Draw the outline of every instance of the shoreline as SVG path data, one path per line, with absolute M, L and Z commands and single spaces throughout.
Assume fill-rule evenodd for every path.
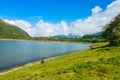
M 13 40 L 14 41 L 28 41 L 24 39 L 0 39 L 0 41 L 5 41 L 3 40 L 9 41 Z
M 11 40 L 16 41 L 29 41 L 42 42 L 64 42 L 77 43 L 90 43 L 95 44 L 91 42 L 83 42 L 85 41 L 81 42 L 83 41 L 78 42 L 74 41 L 61 41 L 57 40 L 59 41 L 51 40 L 37 40 L 27 39 L 29 40 L 25 39 L 8 39 L 2 38 L 4 39 L 0 38 L 0 41 L 5 41 L 3 40 L 9 41 L 13 41 Z
M 42 59 L 33 61 L 31 62 L 26 63 L 19 65 L 13 66 L 13 67 L 1 70 L 0 71 L 0 75 L 3 75 L 13 71 L 27 67 L 32 66 L 36 64 L 41 64 L 45 62 L 53 59 L 59 56 L 61 55 L 59 55 L 57 56 L 55 56 Z
M 0 70 L 0 75 L 3 75 L 16 70 L 15 70 L 22 69 L 22 68 L 29 67 L 29 66 L 32 66 L 36 64 L 41 64 L 45 62 L 54 59 L 60 56 L 64 55 L 69 54 L 73 52 L 83 51 L 82 50 L 78 50 L 78 51 L 72 51 L 72 52 L 68 52 L 63 54 L 57 55 L 56 56 L 52 56 L 47 58 L 39 59 L 38 60 L 34 60 L 35 61 L 28 62 L 20 65 L 17 65 L 9 68 L 6 68 L 6 69 Z M 87 49 L 84 49 L 84 50 L 87 50 Z M 89 48 L 88 48 L 89 49 Z

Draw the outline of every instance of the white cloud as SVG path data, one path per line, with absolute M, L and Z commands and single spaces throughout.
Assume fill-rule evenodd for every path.
M 92 14 L 96 14 L 102 11 L 102 8 L 98 6 L 94 6 L 96 7 L 92 9 Z
M 68 33 L 68 26 L 66 22 L 64 21 L 59 22 L 61 23 L 55 24 L 51 23 L 47 23 L 42 20 L 40 20 L 36 25 L 34 29 L 35 29 L 36 32 L 37 30 L 36 34 L 33 35 L 38 36 L 51 36 L 60 34 L 64 34 L 67 35 Z
M 93 33 L 101 31 L 104 25 L 111 21 L 116 15 L 120 14 L 120 0 L 115 0 L 117 1 L 114 1 L 105 8 L 107 9 L 103 11 L 101 10 L 103 9 L 98 6 L 94 7 L 96 8 L 91 9 L 92 11 L 92 15 L 85 19 L 84 20 L 80 19 L 74 21 L 68 24 L 68 23 L 64 21 L 64 20 L 56 24 L 46 22 L 43 20 L 39 20 L 33 28 L 32 26 L 29 22 L 22 20 L 10 20 L 6 19 L 3 21 L 5 21 L 12 24 L 19 26 L 19 27 L 27 32 L 32 36 L 51 36 L 60 34 L 64 34 L 66 35 L 70 33 L 81 35 Z

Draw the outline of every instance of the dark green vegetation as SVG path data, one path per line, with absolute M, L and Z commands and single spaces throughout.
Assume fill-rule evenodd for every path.
M 106 39 L 102 38 L 100 34 L 90 34 L 86 35 L 82 36 L 84 37 L 77 36 L 79 37 L 67 38 L 68 37 L 64 38 L 56 38 L 55 36 L 49 37 L 33 37 L 33 40 L 46 41 L 63 41 L 76 42 L 93 42 L 91 43 L 100 42 L 104 42 L 105 40 Z
M 0 38 L 3 39 L 30 39 L 31 37 L 24 31 L 16 26 L 6 23 L 2 20 L 0 20 Z
M 105 30 L 102 35 L 106 40 L 110 42 L 110 45 L 115 46 L 119 46 L 120 44 L 120 15 L 118 15 L 114 20 L 107 25 L 105 26 Z
M 81 51 L 75 52 L 68 54 L 62 55 L 50 60 L 44 62 L 40 64 L 41 63 L 37 63 L 32 66 L 26 67 L 23 68 L 0 76 L 0 80 L 120 80 L 120 47 L 109 46 L 105 46 L 108 44 L 106 43 L 101 43 L 94 45 L 94 49 L 90 49 Z
M 82 37 L 82 41 L 85 42 L 94 42 L 92 43 L 101 42 L 105 42 L 105 39 L 101 37 L 101 34 L 87 34 L 89 35 L 85 35 Z

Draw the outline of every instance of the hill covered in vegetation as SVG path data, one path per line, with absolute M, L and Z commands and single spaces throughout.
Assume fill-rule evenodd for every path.
M 24 31 L 16 26 L 12 25 L 7 23 L 2 20 L 0 20 L 0 39 L 30 39 L 31 37 Z

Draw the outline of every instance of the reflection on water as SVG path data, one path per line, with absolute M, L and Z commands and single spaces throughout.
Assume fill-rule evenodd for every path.
M 85 49 L 89 48 L 89 45 L 91 44 L 80 43 L 76 43 L 60 42 L 45 42 L 29 41 L 13 41 L 7 40 L 9 41 L 0 41 L 0 69 L 2 69 L 10 67 L 17 65 L 18 65 L 28 62 L 36 60 L 43 58 L 54 56 L 62 54 L 69 52 Z

